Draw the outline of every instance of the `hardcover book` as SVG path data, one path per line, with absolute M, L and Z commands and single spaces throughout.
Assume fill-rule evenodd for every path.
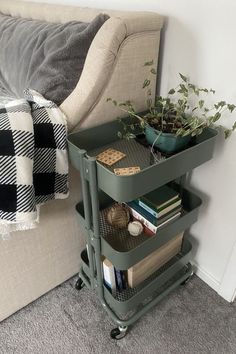
M 113 265 L 106 257 L 103 262 L 103 267 L 104 283 L 109 290 L 110 290 L 113 295 L 115 295 L 116 291 L 116 287 L 115 270 Z
M 166 185 L 165 185 L 143 196 L 138 199 L 139 203 L 140 207 L 141 206 L 151 213 L 156 217 L 159 217 L 181 204 L 181 199 L 179 196 L 178 192 L 177 192 L 168 186 Z
M 176 220 L 181 215 L 181 211 L 179 211 L 173 215 L 163 221 L 157 225 L 155 225 L 145 218 L 142 213 L 137 212 L 134 208 L 132 208 L 129 206 L 131 214 L 132 214 L 133 218 L 139 221 L 147 228 L 153 233 L 151 234 L 156 234 L 157 230 L 170 222 Z
M 122 291 L 124 289 L 122 275 L 122 271 L 115 268 L 114 267 L 115 272 L 116 284 L 119 291 Z
M 183 236 L 183 232 L 178 235 L 143 259 L 130 268 L 129 268 L 127 272 L 128 278 L 128 285 L 132 288 L 137 286 L 161 267 L 173 257 L 180 252 L 182 243 Z
M 168 205 L 163 209 L 159 211 L 154 210 L 153 208 L 149 206 L 145 203 L 141 201 L 139 201 L 139 205 L 144 209 L 150 214 L 154 216 L 156 218 L 161 218 L 171 211 L 172 210 L 176 208 L 181 205 L 181 199 L 177 199 L 173 204 Z
M 157 226 L 170 218 L 176 214 L 181 211 L 181 206 L 179 205 L 172 210 L 168 212 L 163 216 L 158 218 L 149 212 L 144 208 L 139 205 L 137 201 L 133 201 L 125 203 L 130 207 L 140 214 L 146 219 L 154 225 Z

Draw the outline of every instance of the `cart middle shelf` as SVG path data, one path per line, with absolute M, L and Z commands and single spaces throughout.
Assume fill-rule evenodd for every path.
M 116 269 L 124 270 L 129 268 L 175 237 L 179 233 L 187 229 L 197 220 L 199 208 L 201 204 L 201 199 L 193 193 L 186 189 L 182 189 L 179 185 L 176 184 L 176 188 L 181 190 L 183 210 L 181 216 L 176 220 L 157 230 L 156 234 L 152 236 L 148 236 L 143 233 L 138 236 L 131 236 L 126 229 L 118 229 L 110 226 L 106 220 L 106 209 L 115 202 L 104 193 L 100 192 L 100 202 L 99 225 L 101 241 L 101 254 L 110 260 Z M 84 217 L 83 201 L 77 204 L 76 208 L 80 222 L 85 227 L 86 225 Z M 90 230 L 90 236 L 94 233 Z

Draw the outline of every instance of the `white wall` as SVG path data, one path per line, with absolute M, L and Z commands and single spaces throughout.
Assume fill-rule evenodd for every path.
M 235 65 L 236 51 L 236 0 L 228 0 L 142 0 L 73 0 L 69 1 L 57 0 L 46 0 L 45 2 L 76 4 L 82 6 L 106 8 L 155 11 L 167 17 L 166 28 L 164 32 L 164 49 L 162 62 L 161 83 L 161 93 L 166 93 L 167 89 L 175 84 L 178 72 L 190 75 L 193 82 L 206 87 L 217 89 L 217 98 L 236 102 L 236 69 Z M 215 289 L 219 289 L 236 236 L 236 161 L 235 157 L 236 143 L 235 134 L 225 144 L 223 139 L 219 139 L 214 159 L 208 163 L 195 170 L 192 177 L 191 184 L 194 188 L 203 197 L 204 203 L 200 213 L 199 221 L 192 227 L 191 232 L 194 237 L 196 263 L 199 267 L 198 274 Z

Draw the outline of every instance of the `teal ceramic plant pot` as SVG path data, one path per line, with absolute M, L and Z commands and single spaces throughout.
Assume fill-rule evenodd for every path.
M 151 145 L 153 145 L 157 147 L 160 151 L 170 154 L 175 153 L 183 149 L 187 146 L 191 139 L 191 135 L 185 136 L 186 137 L 177 136 L 173 134 L 169 133 L 163 133 L 154 129 L 150 126 L 148 124 L 145 128 L 145 134 L 147 142 Z

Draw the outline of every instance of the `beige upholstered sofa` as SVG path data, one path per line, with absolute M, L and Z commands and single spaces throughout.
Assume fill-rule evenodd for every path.
M 8 15 L 49 21 L 61 23 L 73 20 L 89 22 L 100 12 L 104 12 L 110 15 L 110 19 L 102 26 L 93 41 L 87 56 L 83 71 L 77 86 L 67 99 L 62 103 L 61 108 L 68 117 L 68 125 L 70 131 L 100 124 L 105 121 L 114 120 L 121 112 L 106 102 L 107 97 L 112 97 L 118 100 L 130 99 L 135 102 L 137 109 L 141 111 L 145 109 L 145 96 L 142 89 L 142 83 L 146 74 L 142 67 L 145 61 L 153 59 L 157 65 L 160 34 L 162 23 L 162 17 L 154 13 L 144 13 L 140 12 L 132 13 L 103 10 L 66 6 L 4 0 L 0 0 L 0 12 Z M 37 229 L 13 233 L 9 240 L 0 240 L 0 321 L 7 317 L 72 276 L 79 271 L 80 259 L 80 253 L 84 245 L 84 237 L 77 220 L 74 208 L 76 203 L 81 197 L 78 174 L 71 170 L 70 198 L 63 200 L 59 200 L 50 202 L 41 208 L 40 224 Z M 153 94 L 156 88 L 152 87 Z

